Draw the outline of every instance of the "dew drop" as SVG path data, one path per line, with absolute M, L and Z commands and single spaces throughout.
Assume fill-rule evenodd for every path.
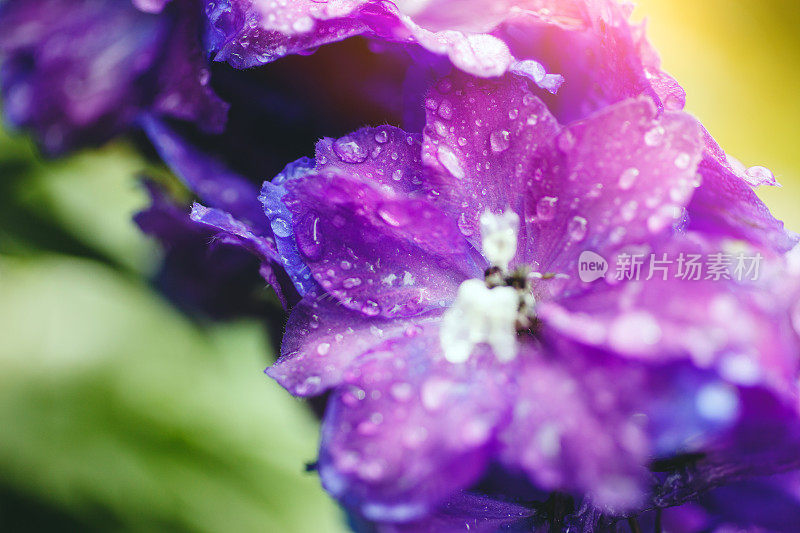
M 754 166 L 747 169 L 745 173 L 746 176 L 751 185 L 758 186 L 766 184 L 775 185 L 776 183 L 775 176 L 768 168 L 761 166 Z
M 577 142 L 573 133 L 567 130 L 560 135 L 558 139 L 558 147 L 564 152 L 568 152 L 572 150 L 575 146 Z
M 646 145 L 653 147 L 658 146 L 663 140 L 666 132 L 664 128 L 660 125 L 654 127 L 645 133 L 644 140 Z
M 490 134 L 490 145 L 493 151 L 497 153 L 502 152 L 506 150 L 510 147 L 510 132 L 504 130 L 500 131 L 495 131 Z
M 545 196 L 537 202 L 536 210 L 538 219 L 544 221 L 552 221 L 555 216 L 558 199 L 557 197 Z
M 360 163 L 366 160 L 368 156 L 368 151 L 356 141 L 349 137 L 343 137 L 335 141 L 333 147 L 336 154 L 341 160 L 347 163 Z
M 626 190 L 632 188 L 639 176 L 640 172 L 637 168 L 632 167 L 627 169 L 620 175 L 618 184 L 621 189 Z
M 688 169 L 691 163 L 691 158 L 690 154 L 686 153 L 681 153 L 676 157 L 675 162 L 675 166 L 679 169 L 684 170 Z
M 411 384 L 403 382 L 399 382 L 401 383 L 396 383 L 391 386 L 390 391 L 392 397 L 399 401 L 404 402 L 410 400 L 413 393 L 413 388 Z
M 458 226 L 461 233 L 466 237 L 472 236 L 475 232 L 470 220 L 464 212 L 459 215 L 458 222 Z
M 360 278 L 354 277 L 350 277 L 352 278 L 347 278 L 342 282 L 342 286 L 346 289 L 351 289 L 359 286 L 362 284 L 362 280 Z
M 576 216 L 569 222 L 567 230 L 569 235 L 572 240 L 577 241 L 581 241 L 585 238 L 587 231 L 587 227 L 588 223 L 586 219 L 580 216 Z
M 331 347 L 329 343 L 320 343 L 317 347 L 317 353 L 322 356 L 324 356 L 328 354 L 330 350 L 330 346 Z
M 380 130 L 375 134 L 374 138 L 377 143 L 381 144 L 385 144 L 388 140 L 388 132 L 385 130 Z
M 410 221 L 409 212 L 396 205 L 388 204 L 378 208 L 378 215 L 385 223 L 391 226 L 398 227 L 408 224 Z
M 316 392 L 322 381 L 319 376 L 310 376 L 303 381 L 297 388 L 297 393 L 301 395 L 307 395 L 312 394 Z
M 465 172 L 455 153 L 450 148 L 445 145 L 440 145 L 437 151 L 437 157 L 440 163 L 457 179 L 463 179 L 465 176 Z
M 199 83 L 203 86 L 207 86 L 210 80 L 211 74 L 209 70 L 205 68 L 204 68 L 199 71 L 198 79 Z
M 296 20 L 292 25 L 293 30 L 299 33 L 304 33 L 310 31 L 314 25 L 314 20 L 307 16 L 305 16 Z
M 271 225 L 272 230 L 275 236 L 279 237 L 284 238 L 288 237 L 292 235 L 292 229 L 289 223 L 283 218 L 277 217 L 272 220 Z
M 370 300 L 367 300 L 363 305 L 361 309 L 362 313 L 368 316 L 377 316 L 380 312 L 380 307 L 378 303 Z
M 442 119 L 446 120 L 450 120 L 453 115 L 453 109 L 452 105 L 449 100 L 443 99 L 439 105 L 438 110 L 438 114 Z

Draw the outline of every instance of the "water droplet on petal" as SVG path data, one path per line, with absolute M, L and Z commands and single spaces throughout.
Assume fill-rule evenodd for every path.
M 388 140 L 388 132 L 385 130 L 380 130 L 375 134 L 374 138 L 377 143 L 382 144 L 386 143 Z
M 296 20 L 292 25 L 293 30 L 299 33 L 305 33 L 309 31 L 313 28 L 314 22 L 312 18 L 307 16 L 305 16 Z
M 443 119 L 448 120 L 452 118 L 453 114 L 453 109 L 452 105 L 449 100 L 443 99 L 439 105 L 438 110 L 438 115 Z
M 577 141 L 574 135 L 571 131 L 567 130 L 562 133 L 558 138 L 558 147 L 564 152 L 568 152 L 572 150 L 575 146 Z
M 335 141 L 333 147 L 335 153 L 341 160 L 347 163 L 360 163 L 364 161 L 368 158 L 368 151 L 356 141 L 349 137 L 343 137 Z
M 690 154 L 686 153 L 681 153 L 676 157 L 675 162 L 675 166 L 680 169 L 684 170 L 688 169 L 691 163 L 691 158 Z
M 461 164 L 456 155 L 450 148 L 445 145 L 440 145 L 437 151 L 437 156 L 440 163 L 457 179 L 463 179 L 465 176 L 465 172 L 461 165 Z
M 664 128 L 660 125 L 654 127 L 645 133 L 644 140 L 646 145 L 653 147 L 658 146 L 663 140 L 666 132 Z
M 413 388 L 411 384 L 403 382 L 399 382 L 401 383 L 396 383 L 391 386 L 390 391 L 392 397 L 399 401 L 404 402 L 410 400 L 413 393 Z
M 292 235 L 292 230 L 291 225 L 284 219 L 279 217 L 273 219 L 271 223 L 271 227 L 274 234 L 278 237 L 284 238 L 288 237 Z
M 361 279 L 356 277 L 350 277 L 352 278 L 347 278 L 342 282 L 342 286 L 346 289 L 351 289 L 360 286 L 362 283 Z
M 475 234 L 474 228 L 471 222 L 468 218 L 465 213 L 462 212 L 459 216 L 458 221 L 458 226 L 461 233 L 466 237 L 469 237 Z
M 378 303 L 370 300 L 367 300 L 363 305 L 361 309 L 362 313 L 368 316 L 376 316 L 381 313 L 380 307 Z
M 576 216 L 569 222 L 567 230 L 569 235 L 571 239 L 578 242 L 583 240 L 586 236 L 588 223 L 586 219 L 580 216 Z
M 536 206 L 537 216 L 539 220 L 546 221 L 554 220 L 558 199 L 557 197 L 545 196 L 538 201 Z
M 697 410 L 700 415 L 709 420 L 720 422 L 726 422 L 731 420 L 738 414 L 739 408 L 739 399 L 735 389 L 728 385 L 720 382 L 706 385 L 699 391 L 695 399 L 695 405 Z
M 636 168 L 631 167 L 625 170 L 620 176 L 618 184 L 621 189 L 626 190 L 632 188 L 639 176 L 641 172 Z
M 768 168 L 761 166 L 753 166 L 746 170 L 745 174 L 750 184 L 754 186 L 758 186 L 766 184 L 775 185 L 776 183 L 775 176 Z
M 319 376 L 308 376 L 297 388 L 297 393 L 301 395 L 306 395 L 313 394 L 317 390 L 320 385 L 322 381 Z
M 317 353 L 322 356 L 326 355 L 329 353 L 330 347 L 331 347 L 329 343 L 320 343 L 317 347 Z
M 211 74 L 209 70 L 205 68 L 202 68 L 199 72 L 198 79 L 199 83 L 203 86 L 209 85 L 208 84 L 210 80 Z
M 429 378 L 423 385 L 421 391 L 421 398 L 423 406 L 429 410 L 437 410 L 443 406 L 447 398 L 452 386 L 451 382 L 438 378 Z
M 490 134 L 490 145 L 493 151 L 497 153 L 502 152 L 506 150 L 510 147 L 510 132 L 504 130 L 502 131 L 495 131 Z
M 402 208 L 402 206 L 395 204 L 387 204 L 382 206 L 378 210 L 378 215 L 385 223 L 391 226 L 398 227 L 408 224 L 410 221 L 410 214 L 407 210 Z

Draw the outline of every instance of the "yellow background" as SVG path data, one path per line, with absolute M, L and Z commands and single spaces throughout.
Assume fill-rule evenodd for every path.
M 638 2 L 634 17 L 637 21 L 647 17 L 650 38 L 661 54 L 665 69 L 678 79 L 688 93 L 687 109 L 697 115 L 726 151 L 748 165 L 764 165 L 774 171 L 783 188 L 761 188 L 758 193 L 791 230 L 800 231 L 800 149 L 797 145 L 800 125 L 800 3 L 796 0 L 643 0 Z

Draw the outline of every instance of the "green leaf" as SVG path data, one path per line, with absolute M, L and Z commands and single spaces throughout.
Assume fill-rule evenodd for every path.
M 317 477 L 302 471 L 305 462 L 315 459 L 318 436 L 317 425 L 304 406 L 262 374 L 270 353 L 259 324 L 242 322 L 201 331 L 144 286 L 107 267 L 88 261 L 54 256 L 34 259 L 0 258 L 0 428 L 0 482 L 60 508 L 90 524 L 129 530 L 325 532 L 344 530 L 344 520 L 330 499 L 321 491 Z

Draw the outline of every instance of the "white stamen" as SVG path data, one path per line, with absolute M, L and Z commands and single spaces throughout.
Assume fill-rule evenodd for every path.
M 515 256 L 517 248 L 517 239 L 520 221 L 519 217 L 512 209 L 507 209 L 503 214 L 495 214 L 488 210 L 482 214 L 480 220 L 483 254 L 491 265 L 507 270 L 510 262 Z
M 516 333 L 516 323 L 520 301 L 518 292 L 510 287 L 488 288 L 482 280 L 471 279 L 463 282 L 459 288 L 456 300 L 451 308 L 444 315 L 441 329 L 440 338 L 445 357 L 450 363 L 463 363 L 469 358 L 475 346 L 481 343 L 487 343 L 500 361 L 506 362 L 514 359 L 517 354 Z

